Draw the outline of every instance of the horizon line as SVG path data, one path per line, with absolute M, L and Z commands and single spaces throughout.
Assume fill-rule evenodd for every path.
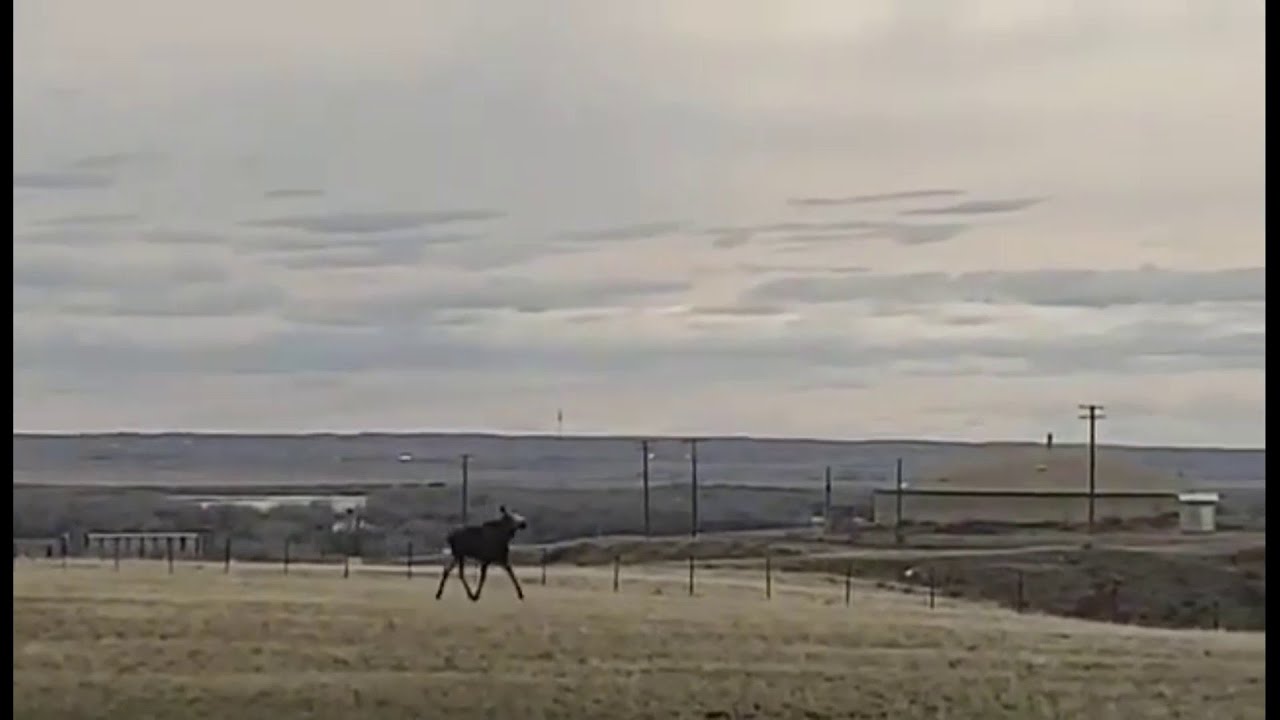
M 810 436 L 762 435 L 748 434 L 692 435 L 591 432 L 559 433 L 547 431 L 524 432 L 484 430 L 333 430 L 257 432 L 210 430 L 118 430 L 100 431 L 13 431 L 14 437 L 74 438 L 135 436 L 146 437 L 166 436 L 268 438 L 347 437 L 373 436 L 406 437 L 422 436 L 541 440 L 619 440 L 663 442 L 684 442 L 694 438 L 700 442 L 718 441 L 791 442 L 822 444 L 907 444 L 985 446 L 1044 446 L 1044 440 L 967 440 L 920 437 L 914 438 L 897 436 L 878 438 L 849 439 Z M 1253 452 L 1266 452 L 1265 446 L 1208 444 L 1203 445 L 1153 444 L 1121 442 L 1098 442 L 1096 447 L 1155 450 Z M 1054 445 L 1058 447 L 1087 447 L 1087 441 L 1060 441 L 1055 437 Z

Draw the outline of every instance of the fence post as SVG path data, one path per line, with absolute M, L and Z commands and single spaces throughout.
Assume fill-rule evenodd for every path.
M 851 603 L 851 593 L 852 563 L 848 563 L 845 568 L 844 587 L 844 602 L 847 607 Z
M 113 540 L 113 563 L 115 571 L 119 571 L 120 565 L 120 538 L 116 536 Z
M 1019 613 L 1023 612 L 1025 606 L 1024 597 L 1024 574 L 1022 570 L 1016 570 L 1015 610 Z
M 1216 630 L 1220 629 L 1220 607 L 1219 602 L 1216 598 L 1212 604 L 1212 628 Z
M 231 562 L 231 554 L 232 542 L 229 536 L 225 539 L 224 556 L 224 574 L 229 573 Z
M 411 540 L 407 541 L 406 564 L 406 575 L 408 579 L 412 579 L 413 575 L 413 544 Z
M 548 554 L 546 548 L 543 548 L 540 556 L 540 584 L 545 587 L 547 583 L 546 566 L 547 568 L 547 556 Z
M 61 566 L 64 571 L 67 567 L 68 545 L 68 540 L 64 537 L 59 540 Z
M 290 557 L 290 539 L 286 538 L 284 541 L 283 556 L 283 574 L 287 575 L 288 573 Z
M 766 599 L 771 599 L 771 553 L 766 549 L 765 560 L 765 589 Z
M 166 551 L 167 569 L 169 574 L 173 574 L 173 564 L 174 560 L 173 551 L 173 537 L 166 537 Z
M 349 564 L 350 554 L 344 554 L 343 575 L 344 580 L 349 577 L 350 569 Z
M 695 586 L 695 560 L 694 553 L 691 546 L 688 562 L 688 593 L 691 598 L 694 594 Z
M 615 553 L 613 567 L 613 581 L 612 588 L 615 593 L 619 591 L 620 556 L 621 555 Z
M 928 578 L 928 603 L 930 609 L 934 609 L 936 605 L 936 586 L 935 573 L 934 569 L 930 567 L 927 578 Z

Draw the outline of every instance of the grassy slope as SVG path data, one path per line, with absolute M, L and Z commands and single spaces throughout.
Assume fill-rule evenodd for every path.
M 761 597 L 757 578 L 734 577 L 731 570 L 699 573 L 698 598 L 685 597 L 681 569 L 629 570 L 618 595 L 609 592 L 609 569 L 553 568 L 548 587 L 537 586 L 536 570 L 524 577 L 528 601 L 518 604 L 503 574 L 492 575 L 483 600 L 472 605 L 454 585 L 440 604 L 431 599 L 435 577 L 410 581 L 391 575 L 339 579 L 332 570 L 311 574 L 299 567 L 288 577 L 243 566 L 230 575 L 182 566 L 170 577 L 160 564 L 128 564 L 121 570 L 17 566 L 14 575 L 14 711 L 16 717 L 233 717 L 239 719 L 292 717 L 610 717 L 854 717 L 1049 718 L 1264 718 L 1265 635 L 1164 631 L 1014 614 L 950 601 L 933 611 L 900 595 L 859 588 L 851 609 L 823 578 L 783 574 L 772 602 Z

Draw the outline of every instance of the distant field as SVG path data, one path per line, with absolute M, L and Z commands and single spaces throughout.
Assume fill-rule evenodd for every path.
M 470 604 L 456 584 L 436 603 L 434 569 L 411 581 L 391 574 L 343 579 L 333 570 L 294 569 L 286 578 L 275 568 L 237 565 L 229 576 L 212 567 L 183 566 L 168 576 L 162 563 L 126 563 L 118 574 L 107 569 L 18 563 L 14 571 L 14 715 L 23 718 L 281 718 L 285 717 L 380 718 L 470 717 L 551 718 L 915 718 L 1261 718 L 1265 716 L 1265 635 L 1256 633 L 1178 632 L 1024 615 L 944 598 L 934 611 L 917 598 L 858 585 L 849 608 L 829 578 L 802 573 L 779 575 L 773 600 L 764 599 L 758 577 L 735 570 L 700 571 L 696 597 L 687 597 L 681 568 L 630 568 L 614 595 L 609 568 L 553 568 L 547 587 L 538 584 L 537 571 L 522 573 L 528 601 L 517 603 L 505 576 L 492 574 L 483 599 Z

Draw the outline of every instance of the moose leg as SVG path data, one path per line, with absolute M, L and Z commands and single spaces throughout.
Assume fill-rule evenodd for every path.
M 453 558 L 450 564 L 445 568 L 435 596 L 438 601 L 441 597 L 446 583 L 452 570 L 458 565 L 458 558 Z M 460 576 L 462 574 L 460 569 L 459 574 Z
M 520 600 L 524 600 L 524 597 L 521 586 L 514 571 L 509 563 L 503 563 L 503 567 L 511 580 L 515 589 L 517 595 Z
M 487 576 L 488 563 L 481 563 L 479 581 L 475 593 L 471 597 L 471 601 L 478 601 Z
M 468 581 L 465 576 L 465 559 L 459 556 L 458 561 L 458 575 L 469 598 L 473 600 L 475 599 L 472 592 Z

